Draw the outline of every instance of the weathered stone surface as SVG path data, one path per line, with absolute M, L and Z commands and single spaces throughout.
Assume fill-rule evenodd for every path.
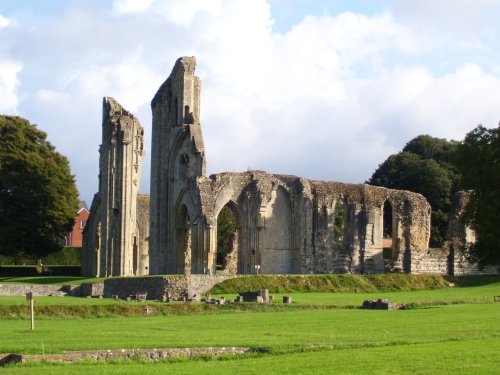
M 137 217 L 137 197 L 141 175 L 142 161 L 144 155 L 143 136 L 143 129 L 138 120 L 115 100 L 109 97 L 103 99 L 102 143 L 100 147 L 99 190 L 92 202 L 89 219 L 83 233 L 82 275 L 91 276 L 120 276 L 143 275 L 148 273 L 148 247 L 143 248 L 145 236 L 138 233 L 139 229 Z
M 458 240 L 462 244 L 468 243 L 472 243 L 476 242 L 475 233 L 471 228 L 464 224 L 463 216 L 468 202 L 470 198 L 471 191 L 459 191 L 455 193 L 453 198 L 449 216 L 449 236 L 452 240 L 454 239 Z
M 362 307 L 363 309 L 382 310 L 395 310 L 404 309 L 406 306 L 403 304 L 399 304 L 390 302 L 386 300 L 379 299 L 375 301 L 366 300 L 363 302 Z
M 192 301 L 197 300 L 215 285 L 220 282 L 228 278 L 223 276 L 197 275 L 192 275 L 187 277 L 181 276 L 134 277 L 114 278 L 105 280 L 102 295 L 110 298 L 117 295 L 120 299 L 125 299 L 130 296 L 135 296 L 138 294 L 146 294 L 148 300 L 172 301 L 176 301 L 184 299 Z
M 177 60 L 171 74 L 161 86 L 153 99 L 151 104 L 153 116 L 152 137 L 150 232 L 150 274 L 172 274 L 207 273 L 207 264 L 195 263 L 204 258 L 195 252 L 200 248 L 199 241 L 204 241 L 201 225 L 201 218 L 187 191 L 197 177 L 205 174 L 205 164 L 204 147 L 199 119 L 200 107 L 200 80 L 194 74 L 196 63 L 194 57 L 182 57 Z
M 119 358 L 130 359 L 139 357 L 155 361 L 168 358 L 185 357 L 195 357 L 205 355 L 219 356 L 224 355 L 240 355 L 249 352 L 251 348 L 245 347 L 210 347 L 208 348 L 173 348 L 151 349 L 130 349 L 83 351 L 68 352 L 60 354 L 27 355 L 11 354 L 5 355 L 0 357 L 0 366 L 10 363 L 33 361 L 65 361 L 70 362 L 88 359 L 98 361 L 107 361 Z
M 424 273 L 477 273 L 453 247 L 448 246 L 440 250 L 429 249 L 431 207 L 421 194 L 366 185 L 313 180 L 287 175 L 272 174 L 257 170 L 240 173 L 221 173 L 205 177 L 205 152 L 200 121 L 200 98 L 201 82 L 195 75 L 196 61 L 194 57 L 182 57 L 177 60 L 169 77 L 161 86 L 151 102 L 153 117 L 152 132 L 151 197 L 137 195 L 137 184 L 142 156 L 142 129 L 135 118 L 110 98 L 105 99 L 101 153 L 100 188 L 92 204 L 91 215 L 85 236 L 83 267 L 84 275 L 127 275 L 168 274 L 199 275 L 351 273 L 365 274 L 391 272 Z M 217 219 L 223 207 L 229 207 L 237 222 L 230 250 L 224 261 L 223 271 L 217 271 Z M 468 194 L 457 195 L 449 231 L 461 243 L 472 239 L 472 233 L 460 223 Z M 135 158 L 111 158 L 114 149 L 121 155 L 133 155 Z
M 80 291 L 79 295 L 83 297 L 94 296 L 99 296 L 104 294 L 104 284 L 103 282 L 99 282 L 97 283 L 86 283 L 81 285 L 79 289 L 80 289 Z
M 260 289 L 262 290 L 255 291 L 251 291 L 240 293 L 240 297 L 242 297 L 242 302 L 250 302 L 267 303 L 271 302 L 271 301 L 268 289 Z
M 0 353 L 0 367 L 8 364 L 19 363 L 23 361 L 23 356 L 19 354 L 16 354 L 12 353 L 14 354 L 2 355 Z
M 80 294 L 80 286 L 65 285 L 61 286 L 53 285 L 34 285 L 12 284 L 0 284 L 0 295 L 7 296 L 23 296 L 32 291 L 34 296 L 50 296 L 61 297 L 66 295 L 79 296 Z
M 102 295 L 103 283 L 88 283 L 90 284 L 74 285 L 65 285 L 61 286 L 53 285 L 34 285 L 12 284 L 0 284 L 0 295 L 7 296 L 23 296 L 32 291 L 34 296 L 51 296 L 60 297 L 68 295 L 73 296 L 83 296 Z

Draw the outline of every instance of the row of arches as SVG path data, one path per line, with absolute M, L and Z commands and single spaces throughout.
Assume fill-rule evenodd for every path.
M 175 236 L 173 240 L 174 250 L 169 261 L 176 273 L 188 272 L 195 273 L 201 272 L 205 273 L 240 274 L 266 273 L 273 274 L 291 273 L 293 269 L 292 248 L 293 229 L 291 204 L 288 195 L 283 189 L 279 188 L 272 192 L 270 200 L 263 211 L 259 212 L 261 222 L 258 226 L 254 218 L 250 220 L 247 206 L 245 210 L 232 200 L 228 201 L 218 212 L 212 234 L 215 238 L 203 244 L 208 247 L 209 254 L 199 251 L 198 246 L 193 246 L 193 241 L 205 241 L 205 239 L 194 239 L 199 234 L 199 227 L 193 223 L 183 195 L 175 213 Z
M 241 207 L 231 199 L 218 212 L 212 230 L 212 239 L 204 244 L 206 253 L 196 250 L 193 244 L 193 232 L 201 228 L 193 224 L 185 203 L 178 205 L 175 222 L 175 250 L 169 261 L 175 265 L 175 272 L 238 274 L 284 274 L 298 272 L 296 264 L 299 254 L 294 251 L 295 232 L 298 225 L 295 221 L 290 198 L 284 189 L 279 188 L 272 191 L 270 199 L 259 213 L 262 221 L 258 224 L 254 217 L 249 223 L 248 214 L 249 207 Z M 324 232 L 326 246 L 330 246 L 332 251 L 348 252 L 352 241 L 353 233 L 359 229 L 353 228 L 352 214 L 353 206 L 348 204 L 340 197 L 333 200 L 329 208 L 324 208 L 327 217 Z M 373 252 L 379 249 L 381 258 L 388 260 L 393 259 L 395 254 L 395 238 L 394 209 L 388 198 L 376 213 L 373 219 L 368 218 L 366 236 L 371 238 L 371 242 L 364 245 Z M 315 228 L 301 228 L 308 231 Z M 203 270 L 199 265 L 203 263 Z

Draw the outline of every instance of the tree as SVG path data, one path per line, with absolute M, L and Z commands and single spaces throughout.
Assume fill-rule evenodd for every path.
M 46 134 L 23 118 L 8 116 L 0 116 L 0 254 L 7 256 L 29 256 L 40 257 L 60 249 L 59 241 L 62 234 L 71 230 L 75 213 L 78 207 L 78 195 L 74 178 L 71 174 L 68 160 L 60 154 L 55 149 L 46 139 Z
M 220 266 L 224 266 L 224 261 L 226 257 L 232 249 L 232 244 L 237 227 L 236 219 L 231 209 L 227 205 L 221 210 L 217 219 L 217 249 L 216 264 Z
M 500 264 L 500 238 L 498 229 L 500 228 L 500 128 L 488 129 L 480 125 L 466 135 L 465 139 L 458 147 L 455 154 L 455 162 L 461 174 L 461 184 L 464 189 L 472 190 L 470 198 L 465 211 L 465 222 L 476 232 L 476 243 L 466 245 L 468 258 L 481 266 L 496 265 Z
M 409 141 L 400 153 L 391 155 L 387 160 L 382 163 L 367 182 L 372 185 L 383 186 L 388 188 L 408 190 L 422 194 L 429 202 L 432 208 L 431 223 L 431 236 L 430 245 L 436 247 L 441 246 L 447 237 L 448 223 L 448 216 L 451 204 L 452 195 L 458 189 L 459 174 L 451 160 L 458 143 L 425 135 L 421 135 Z

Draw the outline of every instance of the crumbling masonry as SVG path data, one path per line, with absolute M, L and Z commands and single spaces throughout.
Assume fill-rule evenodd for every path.
M 162 84 L 152 101 L 153 119 L 150 210 L 144 209 L 148 198 L 137 195 L 141 161 L 143 156 L 142 129 L 136 119 L 110 98 L 104 99 L 103 140 L 100 151 L 100 184 L 91 209 L 91 219 L 85 233 L 84 275 L 202 274 L 272 274 L 426 272 L 449 273 L 450 267 L 449 253 L 443 263 L 441 255 L 436 258 L 429 247 L 431 207 L 422 195 L 406 191 L 393 190 L 369 185 L 308 180 L 300 177 L 270 174 L 262 171 L 252 171 L 205 176 L 205 154 L 200 122 L 200 79 L 194 75 L 196 64 L 194 56 L 178 59 L 169 78 Z M 224 263 L 225 269 L 217 271 L 217 219 L 224 206 L 231 211 L 236 221 L 231 248 Z
M 148 273 L 148 243 L 147 238 L 149 230 L 148 215 L 149 196 L 138 196 L 143 155 L 143 129 L 137 119 L 112 98 L 103 98 L 102 143 L 99 150 L 100 155 L 99 190 L 93 198 L 88 222 L 84 232 L 84 238 L 82 262 L 82 274 L 92 276 L 144 275 Z

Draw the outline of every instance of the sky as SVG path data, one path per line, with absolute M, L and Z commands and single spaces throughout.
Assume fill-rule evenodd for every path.
M 0 0 L 0 114 L 23 116 L 47 133 L 49 141 L 69 159 L 81 197 L 89 204 L 98 188 L 98 148 L 101 141 L 102 97 L 111 96 L 137 117 L 145 129 L 146 154 L 141 185 L 141 192 L 149 193 L 151 134 L 151 99 L 170 73 L 177 57 L 195 56 L 197 61 L 196 75 L 202 80 L 201 123 L 205 144 L 208 174 L 253 169 L 317 179 L 356 183 L 365 182 L 389 155 L 400 151 L 409 140 L 421 134 L 442 138 L 460 140 L 477 125 L 496 127 L 500 119 L 500 2 L 496 0 L 423 0 L 416 1 L 370 0 Z

